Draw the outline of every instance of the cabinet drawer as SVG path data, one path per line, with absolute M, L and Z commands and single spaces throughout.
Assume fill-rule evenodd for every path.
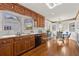
M 14 42 L 17 41 L 21 40 L 20 39 L 20 37 L 15 37 L 14 40 Z
M 12 39 L 0 39 L 0 44 L 3 44 L 10 43 L 14 40 Z

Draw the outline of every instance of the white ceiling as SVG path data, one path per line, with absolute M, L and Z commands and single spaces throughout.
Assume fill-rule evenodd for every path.
M 75 16 L 78 11 L 79 7 L 79 3 L 63 3 L 57 6 L 52 9 L 49 9 L 47 5 L 44 3 L 19 3 L 22 5 L 36 12 L 41 14 L 47 18 L 45 19 L 48 19 L 52 21 L 56 21 L 57 19 L 57 21 L 62 20 L 64 20 L 75 17 Z

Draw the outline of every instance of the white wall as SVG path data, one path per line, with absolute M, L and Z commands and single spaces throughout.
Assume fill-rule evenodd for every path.
M 56 32 L 58 27 L 57 26 L 59 24 L 49 22 L 49 21 L 45 19 L 45 30 L 46 32 L 49 28 L 52 33 L 51 37 L 52 36 L 53 38 L 53 33 L 57 33 Z M 56 29 L 56 30 L 52 30 L 52 25 L 56 25 Z
M 71 34 L 70 38 L 74 40 L 76 40 L 76 32 L 75 31 L 73 32 L 69 31 L 69 24 L 75 22 L 76 24 L 76 21 L 74 20 L 72 21 L 68 21 L 62 22 L 63 27 L 63 31 L 67 31 L 72 33 Z M 75 28 L 76 30 L 76 27 Z

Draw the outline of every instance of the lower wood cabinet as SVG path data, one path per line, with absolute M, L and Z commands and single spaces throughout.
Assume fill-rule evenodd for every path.
M 27 36 L 16 37 L 14 40 L 14 44 L 13 49 L 14 55 L 19 55 L 26 51 L 30 50 L 30 49 L 34 48 L 35 44 L 35 42 L 34 35 L 29 36 L 31 35 Z
M 9 56 L 13 55 L 13 39 L 7 38 L 9 39 L 0 39 L 0 56 Z
M 48 38 L 46 33 L 41 33 L 42 44 L 43 43 L 44 43 L 48 41 Z
M 25 50 L 28 51 L 30 46 L 30 41 L 28 37 L 29 36 L 24 36 L 22 37 L 25 42 L 25 46 L 24 44 L 25 47 Z
M 19 37 L 15 37 L 17 38 L 14 38 L 13 50 L 14 55 L 19 55 L 22 51 L 22 47 L 21 49 L 22 43 L 23 43 L 21 38 Z
M 35 47 L 35 39 L 34 35 L 25 35 L 27 36 L 22 36 L 10 38 L 0 39 L 0 56 L 10 56 L 14 55 L 14 56 L 22 54 L 24 52 L 28 51 L 33 48 Z
M 30 48 L 31 50 L 34 46 L 35 48 L 35 38 L 32 34 L 29 38 L 30 40 Z

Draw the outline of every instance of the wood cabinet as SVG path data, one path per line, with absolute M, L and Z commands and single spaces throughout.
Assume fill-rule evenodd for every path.
M 22 38 L 25 42 L 25 50 L 28 51 L 30 47 L 30 41 L 28 37 L 29 36 L 23 36 Z
M 3 3 L 0 3 L 0 10 L 5 10 L 6 9 Z
M 8 38 L 0 39 L 0 56 L 9 56 L 16 55 L 14 56 L 18 55 L 22 54 L 22 53 L 27 51 L 35 47 L 35 39 L 34 35 L 26 35 L 24 36 L 20 36 Z
M 11 38 L 7 38 L 9 39 L 0 39 L 0 56 L 9 56 L 13 55 L 13 39 Z
M 32 13 L 32 18 L 35 20 L 33 21 L 37 21 L 37 14 L 33 12 Z
M 35 39 L 34 35 L 29 35 L 21 37 L 25 40 L 25 47 L 26 51 L 27 51 L 35 47 Z
M 26 35 L 28 36 L 23 36 L 14 38 L 14 45 L 13 52 L 14 50 L 14 55 L 20 55 L 20 54 L 33 48 L 34 48 L 35 44 L 35 42 L 34 35 Z
M 44 17 L 40 15 L 38 15 L 37 18 L 37 27 L 44 27 L 44 26 L 45 22 L 44 24 L 45 20 Z
M 32 17 L 34 20 L 35 21 L 37 22 L 37 27 L 44 27 L 45 22 L 44 24 L 45 21 L 44 16 L 41 15 L 27 8 L 16 3 L 0 3 L 0 10 L 6 10 L 16 12 L 23 15 Z
M 41 33 L 41 35 L 42 43 L 43 43 L 47 42 L 48 38 L 46 33 Z
M 42 15 L 41 20 L 41 27 L 44 27 L 45 25 L 45 19 Z
M 26 10 L 25 8 L 25 13 L 23 13 L 27 16 L 29 16 L 29 10 L 28 9 Z
M 4 3 L 3 5 L 6 11 L 7 10 L 11 10 L 12 11 L 14 7 L 14 4 L 11 3 L 7 4 L 9 3 Z
M 12 5 L 14 6 L 13 9 L 14 11 L 20 14 L 24 15 L 25 11 L 25 9 L 20 7 L 20 6 L 16 4 Z
M 21 38 L 23 37 L 17 37 L 15 38 L 14 39 L 14 46 L 13 51 L 14 49 L 14 55 L 18 55 L 24 52 L 25 50 L 25 43 L 24 39 Z
M 30 48 L 28 49 L 31 49 L 35 47 L 35 39 L 34 35 L 30 35 L 28 38 L 30 39 Z

